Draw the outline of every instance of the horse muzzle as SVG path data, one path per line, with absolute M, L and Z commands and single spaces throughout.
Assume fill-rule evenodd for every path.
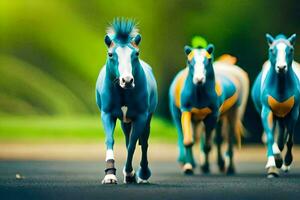
M 131 76 L 128 76 L 124 77 L 120 77 L 119 82 L 121 87 L 125 89 L 130 89 L 135 87 L 134 80 L 135 79 Z

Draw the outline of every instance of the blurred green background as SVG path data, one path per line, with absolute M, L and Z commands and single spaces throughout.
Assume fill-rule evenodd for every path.
M 106 48 L 103 42 L 106 28 L 114 17 L 126 17 L 136 19 L 142 36 L 141 49 L 141 57 L 152 66 L 158 82 L 159 96 L 159 105 L 153 125 L 152 137 L 157 140 L 174 142 L 176 138 L 176 132 L 170 120 L 168 108 L 168 90 L 171 80 L 178 71 L 185 66 L 185 56 L 183 52 L 183 46 L 190 43 L 191 39 L 195 34 L 203 36 L 216 47 L 216 57 L 226 52 L 238 57 L 238 64 L 248 72 L 252 83 L 267 57 L 267 46 L 264 35 L 268 32 L 274 35 L 281 33 L 289 35 L 293 33 L 300 33 L 300 3 L 296 0 L 275 0 L 271 1 L 251 0 L 211 0 L 207 1 L 199 0 L 128 0 L 124 1 L 116 0 L 92 0 L 88 1 L 72 0 L 51 0 L 47 1 L 33 0 L 0 0 L 0 139 L 5 140 L 75 139 L 83 140 L 103 137 L 98 110 L 95 103 L 94 92 L 95 84 L 99 71 L 105 63 L 106 55 Z M 260 142 L 261 129 L 260 120 L 253 107 L 250 99 L 246 112 L 245 125 L 250 134 L 245 140 L 251 142 Z M 300 39 L 295 48 L 295 59 L 300 61 Z M 117 135 L 121 135 L 119 128 Z

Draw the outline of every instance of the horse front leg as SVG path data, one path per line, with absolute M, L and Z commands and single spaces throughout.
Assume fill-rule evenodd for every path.
M 103 124 L 106 136 L 106 163 L 105 176 L 103 180 L 102 179 L 102 184 L 115 184 L 117 183 L 116 170 L 114 163 L 115 163 L 114 154 L 113 152 L 114 140 L 113 136 L 116 122 L 116 118 L 114 118 L 108 113 L 102 112 L 101 115 L 101 117 Z
M 202 172 L 204 173 L 208 173 L 210 172 L 209 159 L 209 154 L 211 150 L 212 144 L 212 139 L 211 137 L 213 129 L 216 127 L 217 123 L 217 115 L 211 115 L 204 119 L 205 129 L 205 141 L 203 147 L 203 151 L 205 155 L 204 159 L 204 163 L 201 167 Z
M 222 120 L 219 120 L 219 122 L 217 124 L 216 130 L 215 141 L 217 148 L 217 161 L 220 172 L 225 172 L 225 162 L 223 158 L 222 151 L 222 146 L 223 140 L 222 129 L 224 128 L 223 125 Z
M 195 165 L 195 164 L 193 156 L 192 147 L 194 143 L 193 130 L 191 118 L 191 112 L 185 111 L 186 112 L 182 112 L 181 119 L 181 124 L 183 132 L 183 143 L 185 147 L 185 163 L 183 166 L 183 172 L 188 175 L 193 174 L 193 169 Z
M 263 106 L 261 114 L 262 123 L 267 137 L 267 159 L 268 157 L 267 163 L 265 167 L 268 171 L 268 178 L 278 177 L 279 176 L 279 172 L 277 168 L 276 167 L 275 157 L 274 154 L 277 155 L 279 154 L 280 156 L 280 151 L 277 144 L 275 143 L 274 142 L 274 135 L 273 137 L 275 125 L 273 117 L 273 113 L 268 107 L 264 106 Z
M 140 142 L 142 154 L 141 157 L 140 167 L 138 171 L 137 172 L 137 178 L 138 178 L 137 182 L 140 183 L 148 183 L 148 179 L 150 178 L 151 174 L 151 172 L 148 166 L 147 149 L 148 151 L 148 141 L 150 133 L 150 124 L 152 116 L 149 116 L 147 122 L 144 132 L 141 136 L 139 140 Z
M 291 113 L 291 119 L 288 119 L 286 120 L 288 124 L 287 128 L 288 133 L 287 144 L 286 142 L 287 149 L 286 154 L 284 160 L 284 164 L 282 167 L 283 171 L 287 172 L 290 170 L 290 166 L 293 160 L 292 150 L 294 142 L 293 139 L 295 128 L 295 127 L 299 114 L 298 109 L 300 108 L 297 108 L 293 110 L 295 111 Z
M 129 141 L 127 149 L 127 157 L 125 166 L 123 171 L 124 177 L 124 183 L 136 183 L 136 180 L 135 173 L 132 167 L 132 162 L 134 153 L 136 146 L 137 140 L 140 138 L 144 131 L 147 121 L 147 114 L 145 113 L 146 114 L 141 114 L 138 116 L 136 118 L 132 123 L 132 131 L 129 138 Z

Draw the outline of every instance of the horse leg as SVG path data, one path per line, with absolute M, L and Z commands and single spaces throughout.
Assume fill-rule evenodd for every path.
M 178 148 L 179 152 L 178 159 L 177 159 L 179 163 L 183 166 L 184 165 L 186 161 L 185 156 L 185 147 L 183 141 L 183 134 L 181 122 L 181 111 L 174 105 L 170 105 L 172 117 L 175 124 L 176 128 L 178 132 Z
M 229 124 L 229 130 L 227 136 L 228 134 L 228 148 L 226 154 L 226 173 L 227 175 L 231 175 L 235 174 L 235 170 L 233 158 L 234 153 L 233 151 L 234 137 L 236 134 L 235 130 L 236 131 L 235 127 L 238 119 L 237 118 L 237 110 L 234 110 L 230 112 L 228 117 L 230 118 L 230 120 L 228 119 L 227 120 Z
M 290 166 L 293 160 L 292 150 L 293 144 L 293 134 L 289 134 L 288 136 L 287 145 L 286 143 L 287 147 L 287 150 L 284 161 L 284 165 L 282 167 L 283 171 L 288 172 L 290 170 Z
M 287 143 L 287 150 L 284 161 L 283 169 L 286 173 L 287 172 L 290 170 L 290 166 L 293 160 L 292 150 L 293 144 L 294 144 L 293 139 L 295 128 L 296 123 L 298 119 L 299 114 L 298 109 L 300 108 L 296 107 L 298 108 L 294 108 L 293 112 L 291 114 L 291 119 L 287 119 L 286 122 L 288 124 L 287 129 L 288 134 Z
M 125 136 L 126 148 L 128 148 L 130 133 L 132 129 L 132 123 L 127 123 L 121 122 L 121 126 Z
M 275 160 L 273 152 L 274 136 L 273 138 L 274 126 L 273 114 L 272 112 L 268 107 L 264 106 L 263 106 L 261 114 L 262 121 L 263 125 L 267 138 L 267 155 L 268 159 L 267 163 L 265 167 L 268 171 L 268 178 L 278 177 L 279 176 L 279 172 L 277 168 L 276 167 Z
M 194 161 L 192 151 L 192 147 L 194 142 L 193 135 L 193 128 L 191 118 L 192 115 L 191 112 L 185 111 L 186 112 L 182 112 L 181 118 L 181 122 L 183 133 L 183 141 L 185 148 L 185 157 L 186 161 L 183 167 L 183 170 L 185 174 L 193 174 L 193 169 Z
M 144 133 L 141 136 L 139 140 L 140 140 L 141 149 L 142 151 L 142 155 L 140 164 L 140 168 L 137 172 L 138 183 L 148 183 L 148 180 L 151 175 L 151 172 L 148 166 L 147 152 L 148 148 L 148 141 L 150 133 L 150 124 L 152 116 L 151 114 L 148 118 Z
M 278 120 L 278 127 L 279 129 L 277 142 L 279 150 L 282 152 L 283 151 L 286 137 L 286 133 L 284 124 L 282 120 Z
M 132 124 L 132 131 L 130 135 L 129 140 L 127 151 L 127 157 L 125 166 L 123 171 L 124 177 L 124 183 L 136 183 L 136 180 L 135 173 L 132 167 L 132 161 L 134 153 L 136 146 L 137 141 L 140 137 L 144 131 L 145 126 L 147 122 L 147 114 L 145 113 L 146 114 L 142 114 L 136 117 Z
M 116 121 L 117 120 L 110 115 L 110 114 L 102 112 L 101 114 L 101 118 L 103 123 L 106 135 L 106 148 L 107 146 L 106 155 L 106 163 L 105 176 L 103 180 L 102 179 L 102 184 L 115 184 L 117 183 L 116 170 L 114 163 L 115 163 L 113 151 L 114 140 L 113 135 L 115 127 Z
M 205 155 L 204 159 L 204 163 L 201 167 L 202 172 L 204 173 L 208 173 L 210 172 L 209 161 L 209 154 L 211 150 L 212 140 L 211 142 L 211 137 L 213 129 L 216 127 L 217 121 L 217 116 L 213 115 L 211 115 L 204 119 L 205 129 L 205 141 L 203 146 L 203 150 Z
M 218 166 L 220 171 L 223 172 L 225 171 L 225 164 L 222 153 L 222 145 L 223 141 L 222 130 L 222 121 L 220 120 L 217 124 L 216 130 L 215 141 L 217 148 L 217 160 Z

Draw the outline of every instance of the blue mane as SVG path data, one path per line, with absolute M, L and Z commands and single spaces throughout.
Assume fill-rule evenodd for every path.
M 112 38 L 114 42 L 121 44 L 128 44 L 136 35 L 138 31 L 136 27 L 136 23 L 135 20 L 131 19 L 119 18 L 115 18 L 112 23 L 107 32 L 112 35 Z

